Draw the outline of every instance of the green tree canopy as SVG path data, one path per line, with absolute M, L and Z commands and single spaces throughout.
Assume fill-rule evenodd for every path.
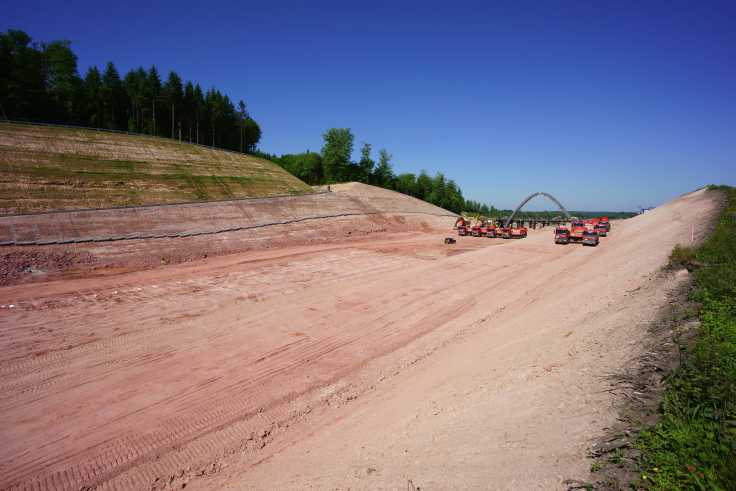
M 325 180 L 329 183 L 341 181 L 349 172 L 350 159 L 352 154 L 354 137 L 349 128 L 331 128 L 323 135 L 324 143 L 322 150 L 323 173 Z
M 50 109 L 53 120 L 63 120 L 75 114 L 81 83 L 77 70 L 77 57 L 71 50 L 69 41 L 54 41 L 43 45 L 42 49 L 44 64 L 46 90 L 53 104 Z
M 366 182 L 370 182 L 370 178 L 373 172 L 375 164 L 371 157 L 372 147 L 370 143 L 364 142 L 361 148 L 361 158 L 358 163 L 362 176 L 361 181 Z
M 387 150 L 381 149 L 379 152 L 379 161 L 372 175 L 371 182 L 379 186 L 391 188 L 394 180 L 394 174 L 391 162 L 392 156 Z
M 325 181 L 322 170 L 323 166 L 322 156 L 318 153 L 306 151 L 308 152 L 297 154 L 286 154 L 274 160 L 289 172 L 308 184 L 313 185 L 321 184 Z
M 190 81 L 185 83 L 176 72 L 171 71 L 163 84 L 157 67 L 132 69 L 122 78 L 112 62 L 108 62 L 103 70 L 92 66 L 82 79 L 77 72 L 77 59 L 68 41 L 57 41 L 36 45 L 26 33 L 13 29 L 0 34 L 0 117 L 14 119 L 72 124 L 147 133 L 152 135 L 176 138 L 198 143 L 210 143 L 224 148 L 254 152 L 261 137 L 261 128 L 251 116 L 236 109 L 228 96 L 211 87 L 205 95 L 200 86 Z

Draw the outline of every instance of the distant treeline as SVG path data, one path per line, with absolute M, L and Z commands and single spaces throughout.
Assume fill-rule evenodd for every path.
M 130 71 L 122 78 L 111 61 L 102 69 L 91 67 L 82 79 L 78 73 L 76 56 L 71 49 L 69 40 L 37 44 L 23 31 L 10 30 L 0 34 L 0 115 L 5 119 L 17 119 L 79 125 L 149 134 L 245 152 L 254 152 L 262 134 L 257 122 L 250 117 L 242 100 L 236 105 L 225 95 L 213 88 L 203 91 L 200 85 L 190 81 L 184 82 L 176 72 L 171 71 L 163 82 L 155 65 L 147 70 L 140 68 Z
M 379 150 L 377 162 L 373 158 L 372 147 L 368 142 L 361 145 L 359 162 L 352 162 L 354 136 L 348 128 L 332 128 L 324 134 L 324 144 L 320 153 L 308 151 L 300 154 L 270 155 L 256 150 L 262 134 L 260 127 L 250 116 L 242 99 L 235 106 L 228 96 L 213 88 L 203 91 L 200 85 L 190 81 L 184 82 L 176 72 L 170 71 L 164 82 L 155 66 L 130 70 L 122 79 L 113 62 L 108 62 L 102 70 L 91 66 L 83 78 L 78 73 L 76 56 L 71 49 L 69 40 L 37 44 L 22 30 L 10 30 L 0 34 L 0 118 L 76 125 L 149 134 L 259 155 L 275 162 L 308 184 L 316 185 L 350 181 L 358 181 L 390 189 L 416 197 L 457 213 L 470 213 L 493 217 L 511 214 L 511 210 L 498 210 L 486 204 L 464 198 L 459 185 L 439 172 L 432 177 L 422 170 L 419 174 L 394 172 L 391 155 L 384 149 Z M 528 212 L 528 216 L 554 216 L 557 212 Z M 619 218 L 616 213 L 608 213 L 613 218 Z
M 349 128 L 331 128 L 323 136 L 324 143 L 320 153 L 308 151 L 303 153 L 278 155 L 256 152 L 260 156 L 275 162 L 292 174 L 311 185 L 319 185 L 350 181 L 361 182 L 390 189 L 413 196 L 457 213 L 477 214 L 489 217 L 499 217 L 511 215 L 512 210 L 501 210 L 487 204 L 465 199 L 459 186 L 452 180 L 447 178 L 440 172 L 431 177 L 426 171 L 422 171 L 417 175 L 413 173 L 396 174 L 393 169 L 392 156 L 385 148 L 378 151 L 378 161 L 373 160 L 373 146 L 369 143 L 363 143 L 360 149 L 360 159 L 356 162 L 351 160 L 355 138 Z M 635 213 L 619 212 L 584 212 L 574 211 L 572 215 L 581 218 L 589 218 L 597 216 L 608 216 L 613 219 L 631 217 Z M 553 218 L 560 215 L 561 211 L 549 211 L 533 212 L 523 211 L 521 215 L 532 218 Z
M 570 210 L 569 212 L 571 216 L 584 219 L 606 216 L 611 219 L 622 219 L 631 218 L 637 214 L 633 212 L 611 211 L 574 211 Z M 522 210 L 518 215 L 524 217 L 540 219 L 545 218 L 550 219 L 559 217 L 563 214 L 558 210 L 554 211 L 530 211 Z M 500 210 L 500 216 L 510 215 L 513 210 Z
M 422 170 L 418 175 L 411 173 L 396 174 L 393 169 L 392 156 L 385 148 L 378 151 L 378 160 L 374 161 L 372 145 L 364 142 L 360 149 L 360 158 L 357 162 L 351 161 L 354 145 L 354 136 L 349 128 L 331 128 L 323 135 L 324 143 L 320 153 L 309 151 L 297 154 L 273 155 L 258 152 L 260 156 L 276 162 L 289 172 L 311 185 L 317 185 L 351 181 L 361 182 L 390 189 L 413 196 L 457 213 L 470 212 L 490 215 L 496 210 L 484 204 L 464 199 L 460 187 L 452 180 L 446 178 L 441 172 L 431 176 Z

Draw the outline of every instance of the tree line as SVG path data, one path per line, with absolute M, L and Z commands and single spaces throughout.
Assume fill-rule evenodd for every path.
M 255 154 L 272 160 L 303 181 L 313 185 L 350 181 L 362 182 L 390 189 L 416 197 L 457 213 L 468 212 L 490 216 L 498 210 L 473 200 L 465 200 L 458 185 L 440 173 L 431 176 L 424 172 L 395 174 L 391 154 L 384 149 L 378 150 L 378 159 L 374 161 L 372 144 L 364 143 L 360 149 L 360 161 L 351 161 L 354 145 L 354 136 L 348 128 L 332 128 L 323 135 L 324 144 L 320 153 L 308 151 L 300 154 L 270 155 L 257 151 L 262 129 L 248 113 L 246 105 L 241 99 L 235 106 L 228 96 L 213 88 L 204 91 L 199 84 L 191 81 L 184 82 L 175 71 L 170 71 L 164 81 L 156 67 L 131 69 L 122 77 L 113 63 L 109 61 L 104 68 L 90 67 L 82 78 L 78 72 L 77 59 L 68 40 L 37 44 L 22 30 L 9 30 L 0 34 L 0 118 L 67 124 L 147 134 Z
M 377 162 L 373 156 L 373 146 L 369 143 L 363 143 L 359 151 L 360 159 L 356 162 L 351 160 L 355 139 L 349 128 L 331 128 L 323 134 L 324 143 L 320 153 L 308 151 L 303 153 L 278 155 L 259 153 L 259 155 L 275 162 L 292 174 L 311 185 L 319 185 L 350 181 L 361 182 L 397 191 L 423 200 L 457 213 L 468 212 L 490 215 L 498 211 L 493 207 L 474 201 L 464 199 L 461 189 L 452 179 L 448 179 L 441 172 L 431 176 L 424 170 L 418 174 L 410 173 L 396 174 L 393 168 L 392 155 L 385 149 L 379 149 Z
M 131 69 L 123 78 L 111 61 L 104 68 L 90 67 L 83 78 L 78 74 L 77 59 L 68 40 L 37 44 L 24 31 L 10 30 L 0 34 L 0 114 L 3 118 L 77 125 L 142 133 L 244 152 L 254 152 L 261 137 L 260 126 L 249 116 L 245 102 L 241 100 L 235 105 L 228 97 L 215 88 L 205 90 L 197 83 L 182 80 L 176 72 L 170 71 L 164 81 L 156 67 Z

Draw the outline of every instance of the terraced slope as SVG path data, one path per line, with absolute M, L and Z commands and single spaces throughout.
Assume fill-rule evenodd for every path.
M 304 193 L 312 191 L 310 187 L 272 162 L 252 156 L 202 147 L 160 138 L 101 132 L 91 130 L 35 126 L 0 123 L 0 215 L 55 210 L 199 201 Z

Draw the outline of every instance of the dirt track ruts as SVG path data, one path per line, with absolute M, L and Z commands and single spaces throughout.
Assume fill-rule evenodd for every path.
M 362 434 L 360 420 L 349 419 L 350 410 L 384 412 L 388 403 L 400 423 L 412 406 L 406 398 L 420 405 L 433 395 L 420 393 L 426 381 L 410 382 L 421 353 L 435 353 L 424 361 L 435 371 L 432 361 L 463 344 L 447 345 L 443 336 L 462 331 L 479 346 L 499 336 L 504 345 L 524 346 L 529 322 L 545 326 L 537 341 L 565 350 L 565 342 L 543 336 L 563 330 L 570 302 L 587 302 L 586 295 L 605 298 L 599 309 L 608 308 L 662 265 L 671 247 L 690 233 L 689 226 L 712 214 L 713 202 L 702 192 L 616 226 L 599 248 L 553 246 L 548 231 L 538 231 L 522 242 L 465 238 L 453 248 L 441 244 L 442 233 L 398 234 L 375 241 L 357 241 L 336 246 L 317 245 L 219 257 L 191 264 L 97 279 L 81 279 L 1 288 L 0 433 L 0 487 L 149 489 L 178 486 L 287 487 L 329 486 L 398 487 L 402 459 L 388 453 L 377 482 L 345 476 L 351 452 L 339 449 L 343 460 L 335 459 L 335 448 L 372 441 L 380 432 L 367 417 Z M 311 471 L 300 467 L 296 456 L 311 434 L 325 441 L 311 451 Z M 410 377 L 400 407 L 391 406 L 393 378 Z M 354 430 L 349 439 L 335 439 L 346 423 Z M 562 276 L 577 286 L 564 290 L 558 285 Z M 589 275 L 605 264 L 616 269 Z M 582 314 L 593 317 L 597 310 L 589 305 Z M 444 481 L 427 471 L 436 485 L 442 487 Z M 324 433 L 337 419 L 347 422 Z M 519 364 L 529 360 L 526 352 L 518 354 Z M 383 438 L 389 445 L 398 444 L 395 436 Z M 330 412 L 333 407 L 344 408 L 338 416 Z M 266 464 L 250 467 L 276 453 Z M 274 467 L 288 471 L 275 477 Z M 332 468 L 319 458 L 335 460 Z M 447 374 L 462 373 L 450 365 Z

